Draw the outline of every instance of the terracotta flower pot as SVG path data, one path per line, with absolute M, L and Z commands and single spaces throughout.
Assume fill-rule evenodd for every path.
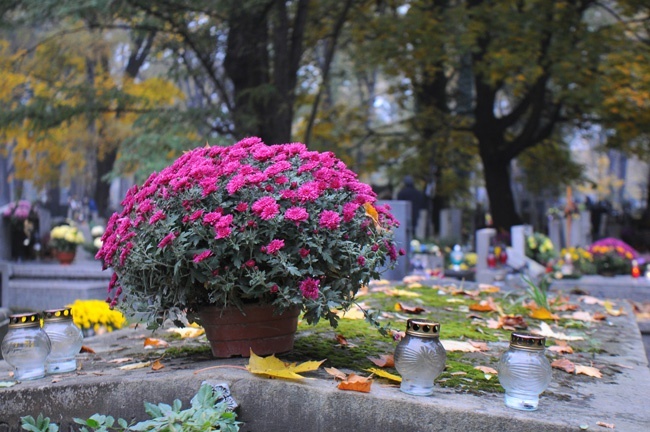
M 60 264 L 65 265 L 69 265 L 73 262 L 76 255 L 76 251 L 60 251 L 58 250 L 54 252 L 55 259 L 56 258 L 59 262 Z
M 218 358 L 226 358 L 234 356 L 249 357 L 251 349 L 256 355 L 267 355 L 287 352 L 292 349 L 300 311 L 299 307 L 292 308 L 279 315 L 274 313 L 274 307 L 270 305 L 245 305 L 242 309 L 244 313 L 235 307 L 224 308 L 214 307 L 206 307 L 198 312 L 199 319 L 204 328 L 214 356 Z

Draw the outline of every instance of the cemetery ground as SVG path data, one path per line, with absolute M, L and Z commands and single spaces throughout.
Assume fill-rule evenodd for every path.
M 134 326 L 84 340 L 86 351 L 79 356 L 80 366 L 75 373 L 55 375 L 0 390 L 0 427 L 18 432 L 19 416 L 43 413 L 65 428 L 72 424 L 72 418 L 101 413 L 116 417 L 145 419 L 143 401 L 158 403 L 181 399 L 185 406 L 203 381 L 228 383 L 236 401 L 243 431 L 346 431 L 350 430 L 415 431 L 509 431 L 530 430 L 551 431 L 606 430 L 610 425 L 621 431 L 646 431 L 650 420 L 645 405 L 650 383 L 650 372 L 631 304 L 621 298 L 608 302 L 586 295 L 553 294 L 552 316 L 544 320 L 531 317 L 531 300 L 521 291 L 497 290 L 495 286 L 442 279 L 431 279 L 407 284 L 384 281 L 371 285 L 357 300 L 367 309 L 380 311 L 380 323 L 396 331 L 404 331 L 406 318 L 427 318 L 441 322 L 441 338 L 448 351 L 447 368 L 437 380 L 434 396 L 418 397 L 401 393 L 397 382 L 382 377 L 383 373 L 397 374 L 388 361 L 396 346 L 394 338 L 383 336 L 363 318 L 363 313 L 354 308 L 341 318 L 335 330 L 324 321 L 315 326 L 300 323 L 293 352 L 277 356 L 287 363 L 326 360 L 319 369 L 303 374 L 306 379 L 290 380 L 254 375 L 247 371 L 248 358 L 213 359 L 204 335 L 195 329 L 186 329 L 184 334 L 163 330 L 154 333 Z M 506 349 L 512 329 L 543 332 L 547 339 L 547 355 L 554 364 L 552 385 L 542 394 L 538 412 L 523 412 L 504 407 L 503 391 L 493 370 L 501 353 Z M 324 368 L 333 368 L 373 379 L 369 393 L 337 389 L 340 382 Z M 8 364 L 0 362 L 0 381 L 10 380 Z

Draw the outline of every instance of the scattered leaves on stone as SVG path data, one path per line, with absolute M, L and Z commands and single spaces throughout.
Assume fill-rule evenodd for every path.
M 574 351 L 572 347 L 568 345 L 565 341 L 558 340 L 556 345 L 549 346 L 546 350 L 560 354 L 572 354 Z
M 602 378 L 602 374 L 599 369 L 591 366 L 587 366 L 576 364 L 565 358 L 554 360 L 551 364 L 552 367 L 559 369 L 571 374 L 581 374 L 597 378 Z
M 484 372 L 485 374 L 489 374 L 496 375 L 498 374 L 497 370 L 491 367 L 487 366 L 475 366 L 474 369 Z
M 607 423 L 599 421 L 596 424 L 599 426 L 606 428 L 613 429 L 615 429 L 615 424 Z
M 517 329 L 524 329 L 528 328 L 528 325 L 524 319 L 524 317 L 520 315 L 501 315 L 498 320 L 490 319 L 487 322 L 487 327 L 491 329 L 501 329 L 513 331 Z
M 488 298 L 477 303 L 474 303 L 469 306 L 469 310 L 480 312 L 486 312 L 499 311 L 499 308 L 492 297 L 488 297 Z
M 602 374 L 600 370 L 598 368 L 590 366 L 587 366 L 576 364 L 575 367 L 576 374 L 581 374 L 597 378 L 602 378 Z
M 411 291 L 400 289 L 389 289 L 385 291 L 386 296 L 401 297 L 421 297 L 421 294 Z
M 575 373 L 575 364 L 569 360 L 565 358 L 561 358 L 556 360 L 551 363 L 551 367 L 562 370 L 566 372 L 571 374 Z
M 611 301 L 607 300 L 603 302 L 603 305 L 607 313 L 612 316 L 616 316 L 626 315 L 623 309 L 624 308 L 614 309 L 614 305 Z
M 95 354 L 95 351 L 91 348 L 87 346 L 83 345 L 82 344 L 80 351 L 80 353 L 86 353 Z
M 498 286 L 487 284 L 479 284 L 478 287 L 479 291 L 485 293 L 495 293 L 500 292 L 500 288 Z
M 155 360 L 152 364 L 151 366 L 152 370 L 157 371 L 164 368 L 165 366 L 159 361 L 161 360 Z
M 113 363 L 117 364 L 126 363 L 134 360 L 130 357 L 122 357 L 124 358 L 119 358 L 113 359 L 108 361 L 108 363 Z
M 289 379 L 301 379 L 305 378 L 299 373 L 317 370 L 325 360 L 319 361 L 309 361 L 298 364 L 296 363 L 286 363 L 279 359 L 273 355 L 264 357 L 257 356 L 251 349 L 249 363 L 245 368 L 251 373 L 268 377 L 273 377 Z

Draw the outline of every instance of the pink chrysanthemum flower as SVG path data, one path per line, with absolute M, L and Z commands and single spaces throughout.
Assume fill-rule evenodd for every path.
M 262 219 L 267 220 L 274 218 L 279 212 L 279 206 L 275 199 L 269 196 L 258 199 L 252 206 L 252 211 L 256 214 Z
M 171 232 L 165 236 L 158 244 L 157 247 L 162 249 L 163 248 L 164 248 L 172 243 L 175 238 L 176 240 L 177 235 L 175 232 Z
M 319 286 L 320 282 L 318 280 L 311 278 L 307 278 L 301 282 L 299 288 L 302 294 L 305 298 L 312 299 L 317 299 L 319 294 Z
M 291 207 L 285 211 L 284 217 L 289 220 L 293 221 L 297 223 L 305 221 L 309 218 L 309 214 L 305 208 L 301 207 Z
M 273 239 L 269 244 L 265 246 L 265 249 L 264 249 L 267 254 L 271 255 L 276 253 L 285 246 L 285 241 L 281 239 Z
M 332 229 L 336 229 L 339 225 L 341 220 L 340 216 L 336 211 L 326 210 L 321 213 L 319 220 L 319 225 L 323 228 Z
M 193 258 L 193 260 L 195 263 L 199 263 L 212 256 L 212 251 L 210 250 L 205 250 L 205 251 L 199 254 L 195 254 Z

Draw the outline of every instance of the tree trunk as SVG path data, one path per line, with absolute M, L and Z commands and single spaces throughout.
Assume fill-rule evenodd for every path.
M 487 192 L 489 198 L 490 210 L 493 220 L 493 226 L 500 232 L 510 232 L 510 228 L 514 225 L 518 225 L 522 223 L 520 218 L 516 211 L 511 185 L 510 172 L 510 160 L 503 158 L 486 155 L 482 153 L 481 157 L 483 165 L 485 179 Z
M 97 157 L 96 164 L 95 192 L 94 196 L 98 211 L 99 217 L 108 218 L 110 215 L 109 203 L 110 197 L 110 182 L 103 180 L 104 176 L 111 172 L 117 156 L 117 149 L 112 149 L 104 154 L 103 158 Z

